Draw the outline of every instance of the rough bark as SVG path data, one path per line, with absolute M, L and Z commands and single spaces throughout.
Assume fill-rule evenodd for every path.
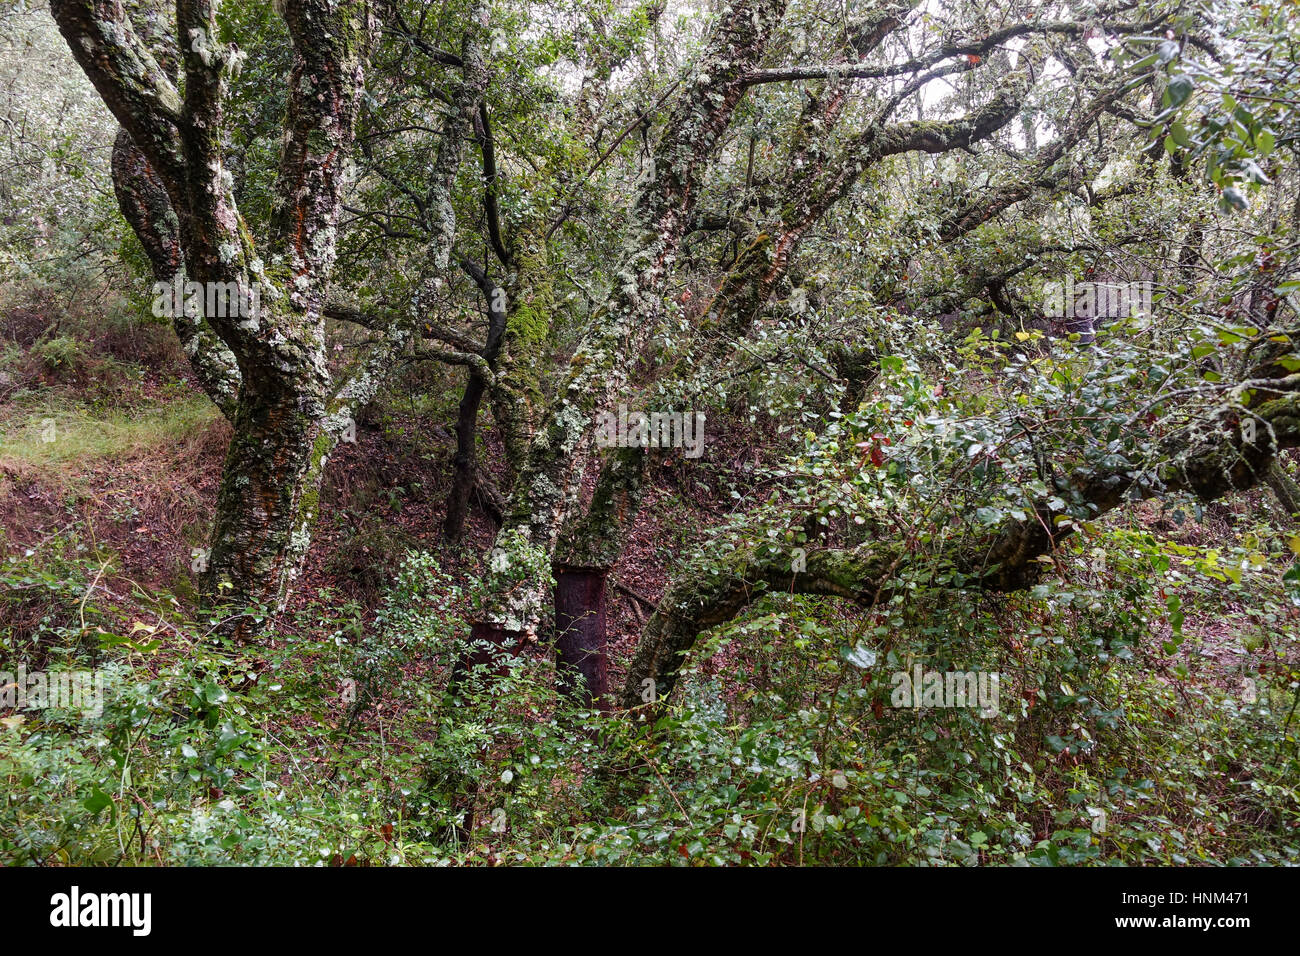
M 154 279 L 168 288 L 185 281 L 179 222 L 164 188 L 145 157 L 134 145 L 125 129 L 120 128 L 114 142 L 111 167 L 114 187 L 120 210 L 144 248 Z M 200 386 L 228 419 L 233 419 L 241 378 L 235 357 L 201 314 L 189 315 L 178 309 L 173 316 L 173 327 Z
M 1269 487 L 1286 513 L 1293 518 L 1300 514 L 1300 484 L 1287 473 L 1280 460 L 1273 462 L 1268 471 L 1266 481 Z
M 510 276 L 505 285 L 507 312 L 498 362 L 498 373 L 491 397 L 494 420 L 501 436 L 509 480 L 512 484 L 526 465 L 531 443 L 547 406 L 542 391 L 541 373 L 550 343 L 555 307 L 553 268 L 542 222 L 532 222 L 515 231 L 510 256 Z
M 196 119 L 183 137 L 196 224 L 187 240 L 187 256 L 204 267 L 193 271 L 207 280 L 229 281 L 238 264 L 262 281 L 263 299 L 270 293 L 272 305 L 262 316 L 222 333 L 238 357 L 244 378 L 218 496 L 209 563 L 212 584 L 242 606 L 262 601 L 283 606 L 304 562 L 319 513 L 319 491 L 326 461 L 356 409 L 337 407 L 327 366 L 323 309 L 335 256 L 338 223 L 358 102 L 375 24 L 366 3 L 329 4 L 323 0 L 286 0 L 282 10 L 293 48 L 289 102 L 270 239 L 271 262 L 263 269 L 235 208 L 227 176 L 223 181 L 220 137 L 222 89 L 216 54 L 207 49 L 216 28 L 212 9 L 205 3 L 178 3 L 180 36 L 194 39 L 182 52 L 186 73 L 186 107 Z
M 361 406 L 373 397 L 410 334 L 400 321 L 383 326 L 365 358 L 334 382 L 328 373 L 323 312 L 335 259 L 338 223 L 365 69 L 378 24 L 366 0 L 286 0 L 280 8 L 292 45 L 287 117 L 272 225 L 264 262 L 239 214 L 222 152 L 225 92 L 243 57 L 234 45 L 219 43 L 214 3 L 209 0 L 176 0 L 175 47 L 168 47 L 156 4 L 101 0 L 53 0 L 51 10 L 76 59 L 130 138 L 121 141 L 115 166 L 123 210 L 136 229 L 157 274 L 172 271 L 178 240 L 186 279 L 236 288 L 244 301 L 259 293 L 256 313 L 220 310 L 178 330 L 201 381 L 235 425 L 218 493 L 207 584 L 238 605 L 283 605 L 306 554 L 319 508 L 319 488 L 327 458 Z M 430 252 L 435 268 L 445 267 L 455 226 L 449 196 L 469 119 L 454 117 L 435 160 L 431 208 L 438 212 Z M 465 33 L 465 102 L 476 109 L 487 76 L 480 52 L 486 9 L 476 4 Z

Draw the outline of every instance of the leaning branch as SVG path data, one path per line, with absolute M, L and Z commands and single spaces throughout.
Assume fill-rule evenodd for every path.
M 994 591 L 1015 591 L 1029 586 L 1036 578 L 1039 557 L 1049 554 L 1071 533 L 1074 525 L 1060 526 L 1046 497 L 1024 519 L 1010 519 L 993 534 L 974 541 L 955 541 L 937 556 L 918 557 L 903 543 L 868 542 L 855 548 L 810 551 L 797 571 L 787 555 L 763 545 L 739 546 L 720 563 L 702 559 L 689 566 L 671 585 L 643 631 L 622 695 L 623 707 L 638 707 L 647 685 L 661 698 L 672 690 L 684 655 L 703 631 L 731 620 L 762 593 L 779 590 L 785 593 L 835 596 L 868 606 L 890 597 L 899 571 L 921 560 L 945 560 L 968 577 L 967 586 Z M 1291 391 L 1264 402 L 1246 412 L 1258 423 L 1251 440 L 1224 418 L 1192 424 L 1164 442 L 1155 466 L 1077 473 L 1067 488 L 1098 517 L 1127 502 L 1184 491 L 1208 502 L 1266 481 L 1278 451 L 1300 446 L 1300 393 Z

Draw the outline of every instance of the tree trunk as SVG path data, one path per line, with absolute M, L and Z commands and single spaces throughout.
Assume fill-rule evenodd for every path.
M 234 419 L 234 433 L 227 453 L 217 500 L 209 563 L 209 583 L 217 599 L 245 606 L 262 604 L 281 609 L 305 559 L 319 508 L 319 492 L 324 466 L 335 441 L 316 417 L 303 411 L 303 391 L 282 386 L 271 392 L 241 393 Z
M 169 289 L 184 276 L 183 252 L 179 232 L 179 222 L 166 191 L 143 153 L 137 148 L 124 128 L 119 128 L 112 151 L 111 169 L 114 188 L 120 210 L 144 249 L 154 277 L 161 286 Z M 173 317 L 173 326 L 199 385 L 228 419 L 233 418 L 241 378 L 235 357 L 201 315 L 191 315 L 177 309 Z
M 598 307 L 572 357 L 554 403 L 531 440 L 513 488 L 509 510 L 495 541 L 504 571 L 489 579 L 487 596 L 475 619 L 535 635 L 560 530 L 580 489 L 584 471 L 593 456 L 595 412 L 614 404 L 627 385 L 631 368 L 660 319 L 663 281 L 671 273 L 693 208 L 713 160 L 722 149 L 724 135 L 747 88 L 744 78 L 765 52 L 768 39 L 783 15 L 787 0 L 740 0 L 724 10 L 697 65 L 697 78 L 679 98 L 653 151 L 653 160 L 639 188 L 630 215 L 631 231 L 614 274 L 619 278 Z M 528 314 L 515 311 L 509 324 L 518 326 Z
M 477 464 L 476 434 L 478 413 L 485 390 L 484 380 L 472 372 L 459 406 L 459 412 L 456 428 L 457 449 L 453 461 L 453 476 L 452 487 L 448 495 L 443 532 L 446 540 L 458 540 L 463 533 L 470 497 L 475 483 Z
M 1300 513 L 1300 485 L 1287 473 L 1280 460 L 1275 460 L 1270 466 L 1265 480 L 1288 515 L 1294 517 Z
M 302 564 L 319 507 L 319 485 L 326 457 L 354 410 L 374 395 L 379 375 L 406 334 L 390 329 L 356 377 L 330 387 L 321 313 L 331 276 L 356 111 L 372 40 L 379 34 L 370 6 L 357 0 L 300 0 L 280 6 L 293 51 L 272 237 L 261 255 L 239 213 L 223 154 L 226 93 L 241 56 L 235 44 L 221 41 L 215 3 L 179 2 L 174 5 L 176 35 L 183 40 L 173 49 L 159 4 L 106 3 L 95 0 L 55 0 L 49 7 L 72 53 L 124 130 L 114 154 L 114 178 L 123 211 L 136 230 L 158 278 L 171 278 L 183 258 L 185 278 L 208 286 L 201 322 L 177 321 L 177 330 L 205 388 L 231 420 L 234 432 L 220 484 L 208 569 L 210 585 L 238 606 L 282 606 Z M 258 302 L 251 315 L 225 298 L 214 303 L 212 288 L 237 289 L 237 303 Z M 238 636 L 246 634 L 248 617 L 231 618 Z M 449 186 L 456 164 L 451 160 L 446 177 Z M 261 309 L 263 295 L 277 306 Z
M 507 285 L 508 305 L 502 323 L 497 380 L 491 396 L 493 416 L 502 441 L 508 482 L 512 485 L 525 465 L 531 441 L 546 407 L 541 384 L 541 370 L 547 365 L 547 353 L 552 340 L 553 314 L 557 307 L 554 290 L 554 265 L 550 260 L 541 226 L 535 223 L 516 230 L 512 263 L 513 276 Z
M 457 448 L 453 461 L 453 486 L 448 496 L 443 534 L 447 540 L 456 540 L 462 535 L 471 495 L 476 485 L 477 459 L 476 436 L 478 415 L 487 386 L 486 379 L 471 368 L 470 377 L 461 401 L 456 429 Z M 495 369 L 507 324 L 507 310 L 503 307 L 502 291 L 488 276 L 486 270 L 462 258 L 460 265 L 475 280 L 487 302 L 488 332 L 482 356 L 491 368 Z M 497 512 L 500 520 L 500 504 L 484 502 Z
M 562 694 L 584 705 L 595 705 L 607 709 L 607 681 L 606 570 L 555 566 L 555 623 L 557 635 L 556 650 L 559 689 Z

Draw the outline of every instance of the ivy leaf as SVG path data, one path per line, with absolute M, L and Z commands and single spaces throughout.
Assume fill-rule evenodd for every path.
M 84 808 L 93 814 L 97 814 L 107 808 L 112 807 L 112 800 L 110 796 L 100 788 L 96 786 L 93 789 L 91 794 L 83 803 Z

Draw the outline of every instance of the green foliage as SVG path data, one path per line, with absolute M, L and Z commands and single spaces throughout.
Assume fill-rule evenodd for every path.
M 257 653 L 230 647 L 167 600 L 126 617 L 90 595 L 78 617 L 79 597 L 99 566 L 70 554 L 12 563 L 3 583 L 12 593 L 43 581 L 50 605 L 40 644 L 57 632 L 75 662 L 106 668 L 105 711 L 93 720 L 47 711 L 12 715 L 0 727 L 0 858 L 7 862 L 337 865 L 465 862 L 755 865 L 804 862 L 919 865 L 1294 862 L 1300 800 L 1295 783 L 1296 727 L 1287 719 L 1296 676 L 1275 669 L 1256 676 L 1254 696 L 1204 680 L 1207 665 L 1185 645 L 1168 652 L 1160 635 L 1171 584 L 1151 585 L 1182 556 L 1169 542 L 1116 528 L 1093 543 L 1114 561 L 1009 600 L 931 586 L 910 588 L 863 620 L 826 601 L 772 596 L 696 651 L 677 702 L 648 724 L 640 711 L 602 715 L 573 709 L 554 695 L 552 668 L 526 654 L 501 681 L 445 683 L 463 633 L 454 585 L 429 554 L 411 554 L 372 623 L 328 596 L 290 621 L 261 620 Z M 994 670 L 1001 675 L 998 715 L 986 718 L 973 708 L 892 707 L 889 674 L 921 664 L 927 669 Z M 1265 659 L 1295 659 L 1275 642 Z
M 1292 72 L 1298 24 L 1295 6 L 1285 3 L 1243 3 L 1232 0 L 1212 0 L 1193 5 L 1213 27 L 1195 46 L 1165 39 L 1148 59 L 1157 61 L 1169 73 L 1159 112 L 1154 118 L 1151 130 L 1166 151 L 1186 163 L 1204 160 L 1206 177 L 1219 189 L 1220 205 L 1225 212 L 1247 210 L 1251 197 L 1273 181 L 1267 171 L 1280 169 L 1279 149 L 1293 154 L 1296 147 L 1297 96 Z

